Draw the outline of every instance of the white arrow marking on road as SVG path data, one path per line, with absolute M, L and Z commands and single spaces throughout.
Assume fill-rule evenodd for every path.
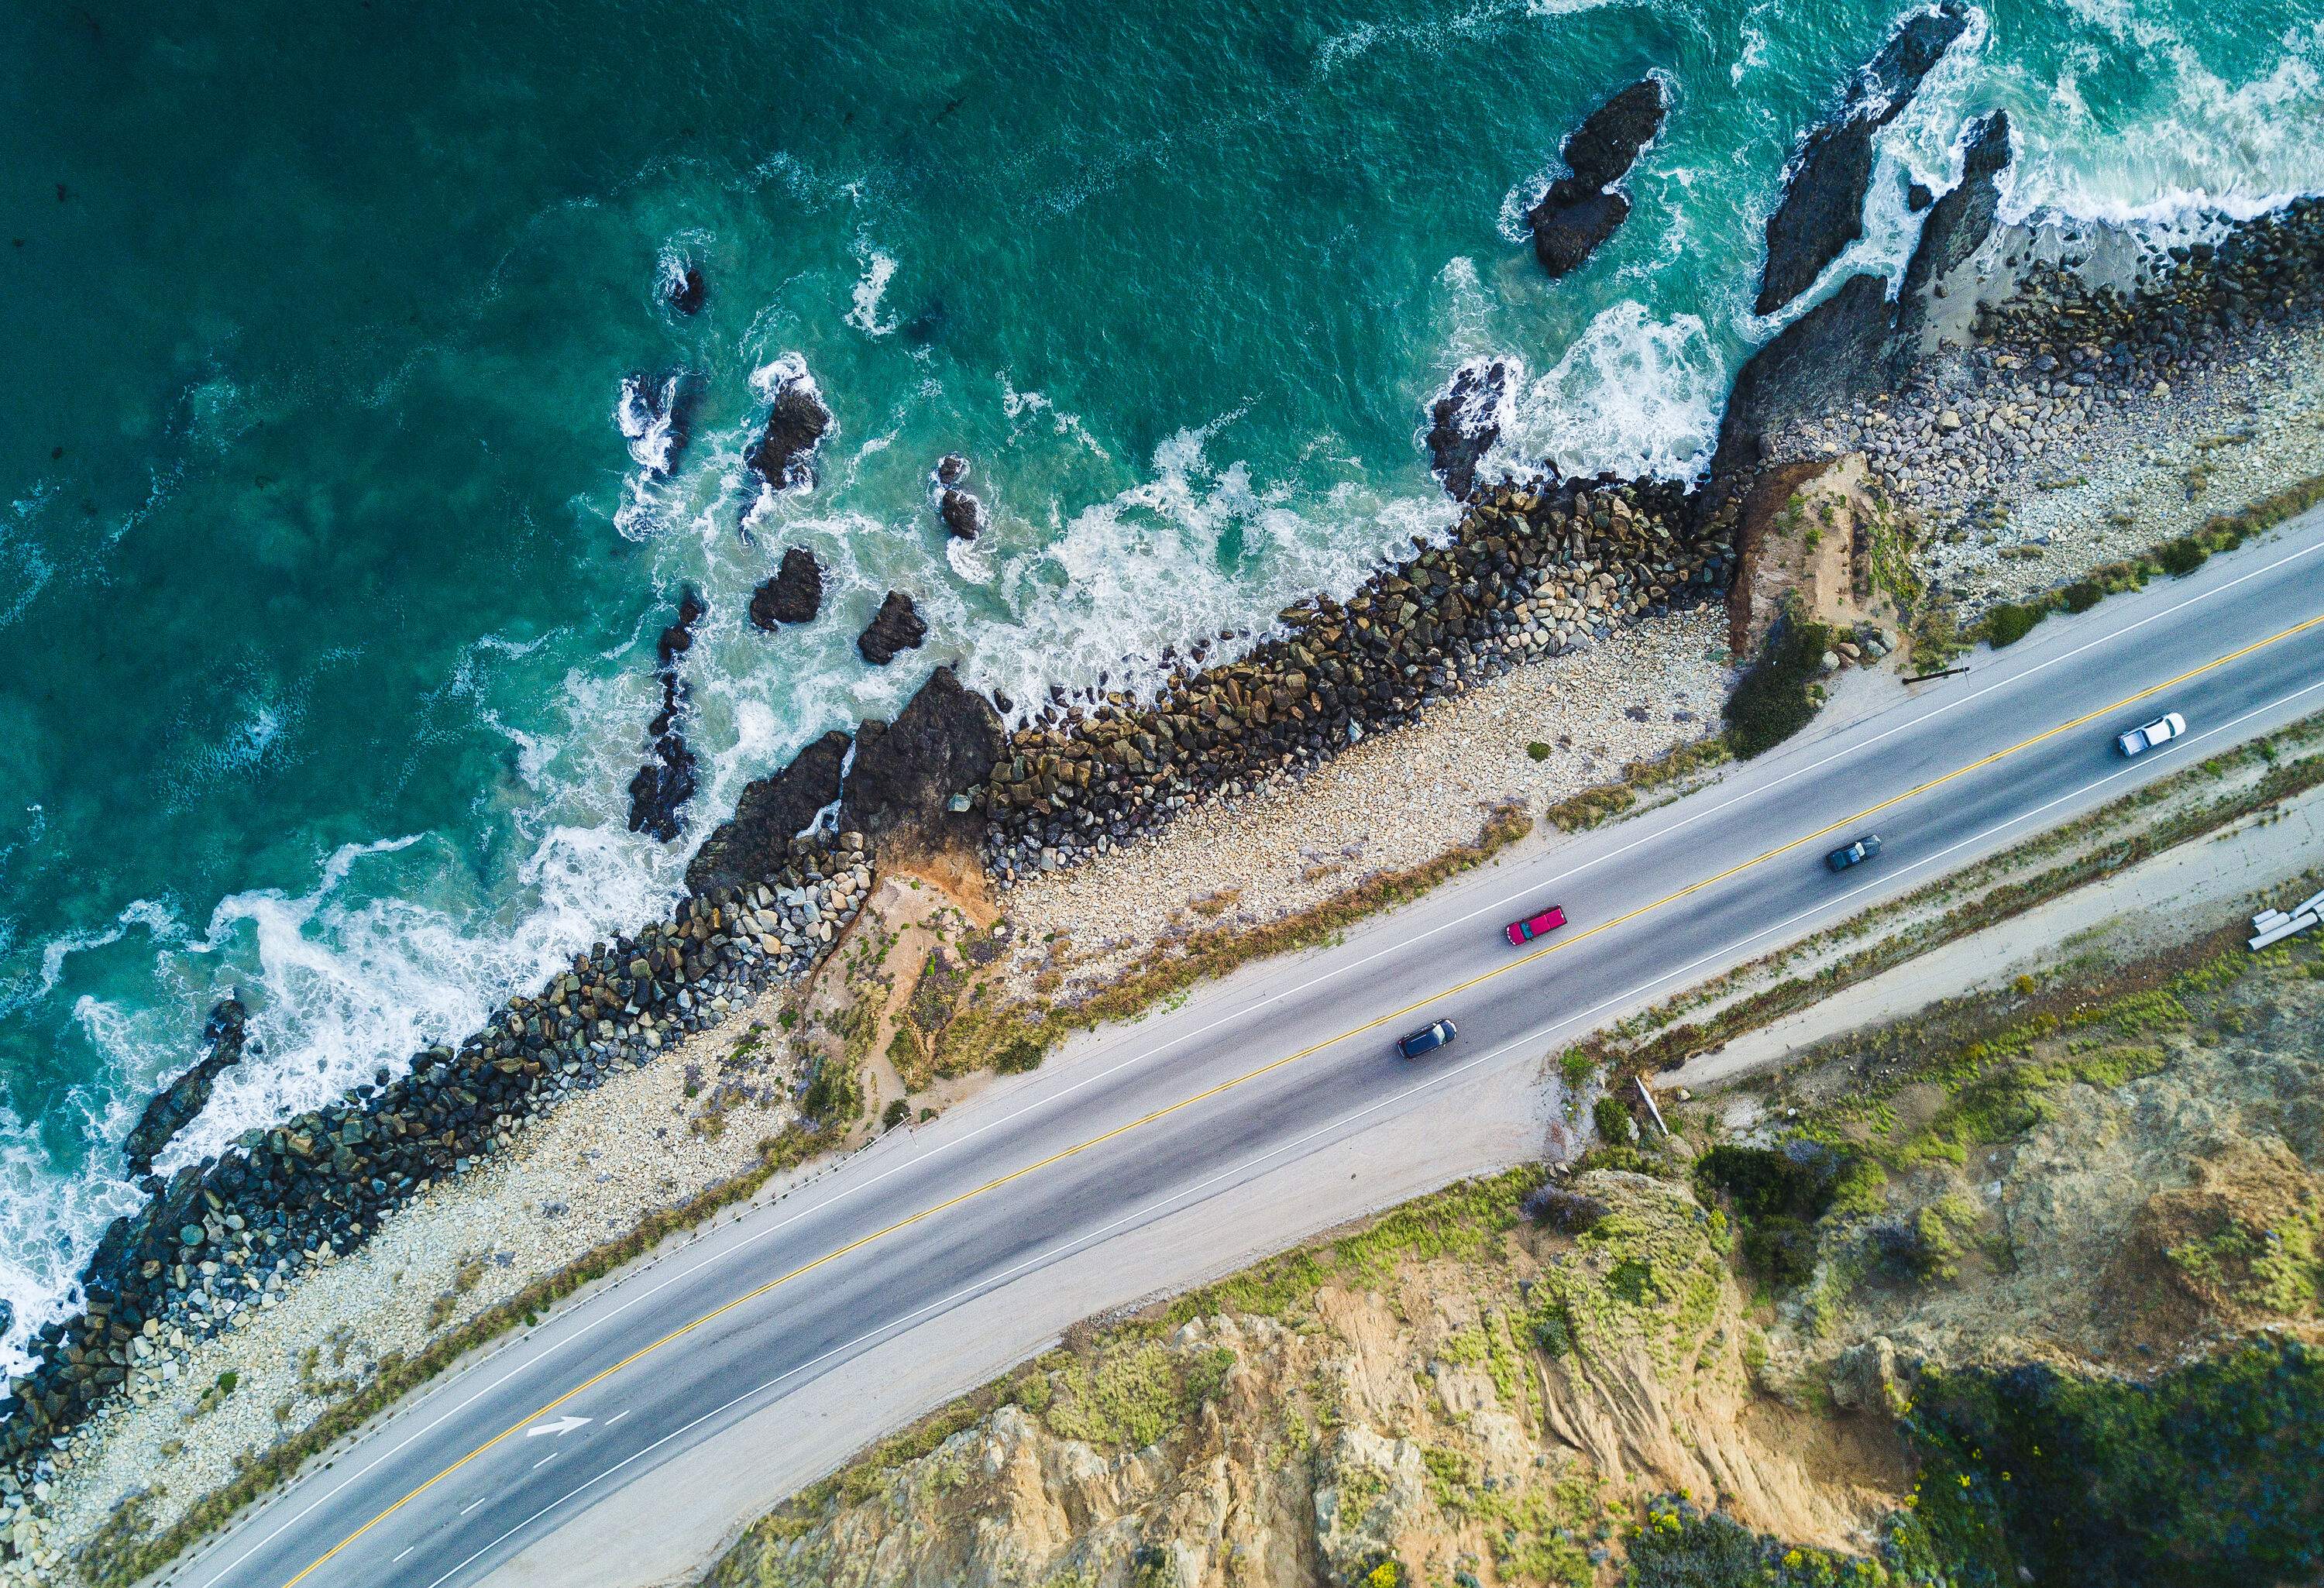
M 567 1415 L 555 1420 L 534 1426 L 526 1430 L 527 1438 L 543 1436 L 560 1436 L 593 1421 L 588 1417 Z

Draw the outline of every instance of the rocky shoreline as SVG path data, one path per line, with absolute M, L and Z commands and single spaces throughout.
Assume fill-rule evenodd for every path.
M 1883 498 L 1917 515 L 1923 558 L 1994 533 L 2002 497 L 2072 469 L 2085 447 L 2163 414 L 2211 373 L 2324 323 L 2324 201 L 2301 200 L 2107 286 L 2083 275 L 2096 246 L 2081 236 L 1995 235 L 1995 179 L 2008 157 L 2007 126 L 1997 115 L 1978 128 L 1962 184 L 1935 201 L 1898 300 L 1878 278 L 1858 276 L 1793 323 L 1739 374 L 1710 478 L 1692 493 L 1665 481 L 1474 480 L 1489 436 L 1462 424 L 1492 406 L 1446 397 L 1430 439 L 1464 508 L 1456 528 L 1339 600 L 1319 596 L 1279 614 L 1280 632 L 1224 662 L 1195 645 L 1154 694 L 1058 691 L 1014 730 L 943 669 L 896 722 L 815 742 L 785 771 L 747 789 L 737 815 L 704 842 L 673 917 L 601 945 L 458 1046 L 431 1048 L 341 1103 L 249 1136 L 219 1160 L 147 1182 L 148 1207 L 110 1229 L 85 1273 L 82 1316 L 40 1331 L 37 1365 L 0 1400 L 0 1537 L 12 1559 L 44 1564 L 37 1529 L 18 1535 L 97 1407 L 156 1398 L 193 1348 L 273 1301 L 302 1271 L 362 1244 L 394 1210 L 472 1168 L 534 1121 L 807 973 L 857 914 L 881 862 L 936 850 L 964 855 L 997 888 L 1095 862 L 1201 808 L 1297 780 L 1349 748 L 1533 660 L 1593 651 L 1631 628 L 1729 600 L 1757 532 L 1743 503 L 1768 470 L 1860 453 Z M 686 609 L 659 648 L 664 701 L 641 809 L 673 835 L 692 769 L 673 724 L 684 703 L 678 667 L 693 620 Z M 803 376 L 785 383 L 751 464 L 774 490 L 804 484 L 829 416 Z M 206 1057 L 140 1140 L 149 1162 L 240 1045 L 240 1023 L 221 1005 Z M 814 617 L 820 571 L 787 559 L 752 612 L 762 628 Z M 919 643 L 907 596 L 866 655 Z M 836 800 L 843 834 L 795 837 Z M 1974 599 L 1959 581 L 1931 598 Z

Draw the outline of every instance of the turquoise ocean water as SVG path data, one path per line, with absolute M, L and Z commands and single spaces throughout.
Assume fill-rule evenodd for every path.
M 940 660 L 1023 700 L 1045 683 L 1142 677 L 1163 645 L 1249 624 L 1449 522 L 1417 442 L 1424 405 L 1465 358 L 1499 353 L 1524 363 L 1502 456 L 1583 470 L 1685 472 L 1706 449 L 1730 371 L 1775 328 L 1749 315 L 1762 225 L 1792 143 L 1901 14 L 1885 4 L 1357 0 L 1283 8 L 892 0 L 831 5 L 141 4 L 103 8 L 28 0 L 0 14 L 0 1234 L 1 1356 L 57 1306 L 105 1221 L 133 1205 L 117 1145 L 155 1085 L 191 1058 L 203 1011 L 234 989 L 252 1003 L 263 1051 L 231 1074 L 164 1170 L 469 1029 L 498 998 L 669 899 L 686 857 L 624 830 L 624 791 L 655 706 L 651 642 L 687 582 L 711 604 L 687 668 L 705 775 L 691 836 L 811 734 L 895 707 Z M 2324 26 L 2297 0 L 1993 0 L 1884 143 L 1868 236 L 1840 267 L 1895 268 L 1912 242 L 1904 181 L 1950 182 L 1963 118 L 2003 104 L 2020 130 L 2010 213 L 2119 219 L 2165 234 L 2324 186 Z M 1629 226 L 1577 276 L 1545 282 L 1520 229 L 1566 131 L 1610 91 L 1652 69 L 1671 85 L 1671 123 L 1632 177 Z M 815 491 L 762 504 L 739 466 L 770 379 L 802 360 L 836 417 Z M 704 401 L 676 475 L 649 479 L 614 422 L 622 375 L 695 369 Z M 749 589 L 794 542 L 831 570 L 825 621 L 769 638 L 742 620 Z M 927 505 L 927 471 L 946 450 L 971 457 L 994 523 L 973 546 L 948 544 Z M 857 660 L 851 638 L 890 586 L 917 596 L 934 639 L 884 673 Z M 657 280 L 682 257 L 705 268 L 708 305 L 690 319 L 660 305 Z

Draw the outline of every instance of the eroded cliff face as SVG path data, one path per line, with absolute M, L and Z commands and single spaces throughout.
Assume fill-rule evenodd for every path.
M 1622 1528 L 1639 1495 L 1681 1489 L 1721 1500 L 1747 1526 L 1847 1549 L 1898 1501 L 1903 1473 L 1880 1421 L 1791 1412 L 1753 1390 L 1743 1300 L 1727 1264 L 1725 1221 L 1674 1182 L 1607 1170 L 1578 1177 L 1572 1189 L 1596 1205 L 1595 1223 L 1571 1236 L 1517 1216 L 1527 1177 L 1462 1189 L 1401 1211 L 1378 1231 L 1271 1263 L 1154 1319 L 1134 1320 L 1037 1362 L 972 1409 L 881 1451 L 756 1526 L 712 1577 L 727 1588 L 803 1584 L 1177 1584 L 1184 1588 L 1306 1583 L 1593 1583 L 1619 1572 Z

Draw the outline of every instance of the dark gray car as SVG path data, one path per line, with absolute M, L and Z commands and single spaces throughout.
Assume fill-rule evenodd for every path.
M 1882 841 L 1877 834 L 1868 834 L 1827 854 L 1826 864 L 1831 871 L 1838 872 L 1876 856 L 1882 849 Z
M 1457 1036 L 1457 1028 L 1452 1020 L 1446 1019 L 1438 1020 L 1401 1039 L 1397 1045 L 1401 1055 L 1407 1059 L 1416 1058 L 1448 1044 Z

